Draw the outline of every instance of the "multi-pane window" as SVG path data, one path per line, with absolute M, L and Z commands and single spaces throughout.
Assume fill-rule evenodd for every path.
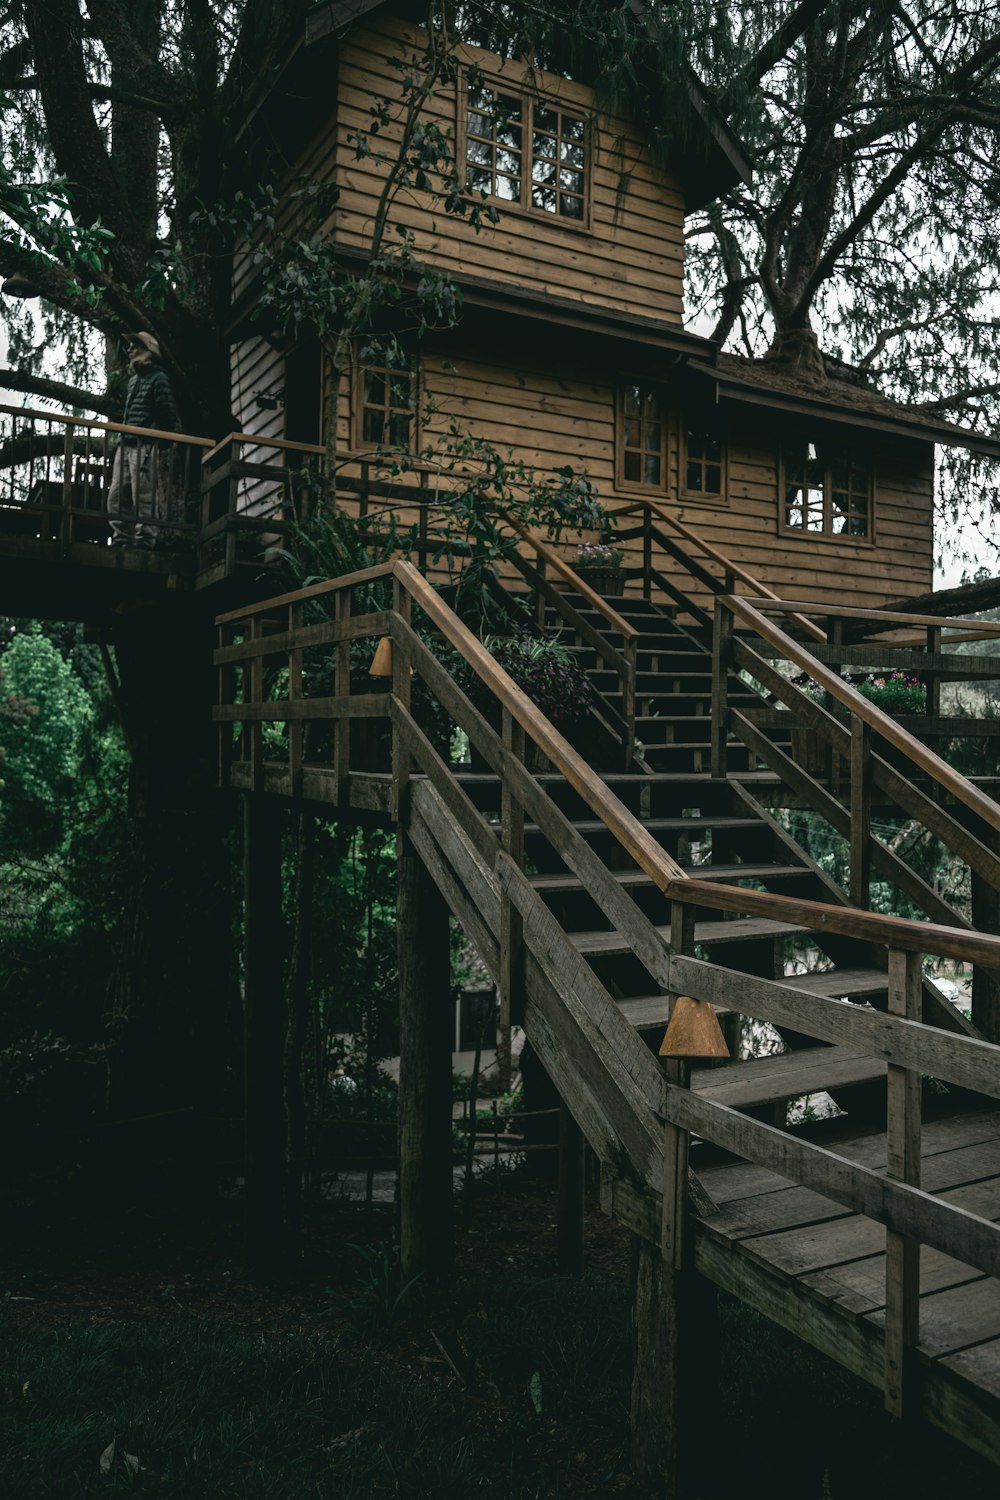
M 637 382 L 628 384 L 621 390 L 619 473 L 620 480 L 626 484 L 647 486 L 659 489 L 664 489 L 666 471 L 664 438 L 665 434 L 664 409 L 662 395 L 655 386 Z
M 416 373 L 409 363 L 401 362 L 363 366 L 359 372 L 356 440 L 361 447 L 370 445 L 407 449 L 411 448 L 416 416 Z
M 491 86 L 469 85 L 466 96 L 466 167 L 468 187 L 497 199 L 582 224 L 586 217 L 586 121 L 584 116 L 554 104 L 504 92 Z
M 684 424 L 684 476 L 685 490 L 688 495 L 710 497 L 721 496 L 723 492 L 724 447 L 721 432 L 709 421 L 702 418 L 689 418 Z
M 785 456 L 784 471 L 783 523 L 787 529 L 867 539 L 871 534 L 872 473 L 870 464 L 864 459 L 840 448 L 833 450 L 807 442 Z

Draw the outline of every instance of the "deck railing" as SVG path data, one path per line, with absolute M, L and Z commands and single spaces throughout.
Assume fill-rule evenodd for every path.
M 126 537 L 137 521 L 156 527 L 163 539 L 189 546 L 197 533 L 202 454 L 212 446 L 209 439 L 110 422 L 0 405 L 0 536 L 15 540 L 46 543 L 62 551 L 77 544 L 108 546 L 113 522 Z M 121 475 L 120 500 L 111 491 L 116 469 Z M 132 485 L 142 488 L 137 504 Z M 109 511 L 109 498 L 118 503 Z
M 503 1025 L 524 1014 L 527 956 L 550 989 L 533 979 L 532 1004 L 545 1023 L 533 1039 L 607 1171 L 612 1207 L 679 1264 L 687 1226 L 687 1163 L 691 1134 L 752 1160 L 886 1226 L 887 1235 L 884 1388 L 888 1409 L 902 1414 L 909 1400 L 919 1338 L 919 1247 L 925 1244 L 993 1276 L 1000 1275 L 1000 1226 L 920 1189 L 921 1073 L 994 1098 L 1000 1097 L 1000 1048 L 981 1040 L 943 1032 L 921 1022 L 922 954 L 932 954 L 1000 969 L 1000 938 L 695 879 L 689 876 L 530 702 L 412 564 L 395 562 L 297 591 L 218 619 L 220 774 L 223 784 L 246 791 L 298 795 L 351 812 L 385 810 L 406 827 L 454 910 L 462 910 L 480 954 L 499 983 Z M 693 1093 L 684 1062 L 672 1061 L 663 1075 L 525 876 L 525 831 L 528 818 L 590 894 L 664 993 L 730 1008 L 884 1061 L 887 1067 L 887 1162 L 885 1174 Z M 795 985 L 732 972 L 695 957 L 693 918 L 697 910 L 766 917 L 819 938 L 849 938 L 886 953 L 889 1014 L 819 996 Z M 670 925 L 655 926 L 525 763 L 530 740 L 599 820 L 607 837 L 662 890 Z M 463 729 L 499 778 L 500 822 L 490 824 L 457 774 L 448 750 L 453 726 Z M 353 641 L 388 636 L 392 644 L 392 688 L 384 696 L 351 690 L 350 649 Z M 415 612 L 463 658 L 477 687 L 470 698 L 415 629 Z M 375 720 L 388 732 L 383 778 L 356 752 L 355 733 Z M 429 730 L 415 701 L 418 683 L 446 715 L 446 730 Z M 540 1011 L 549 992 L 558 996 L 559 1010 Z

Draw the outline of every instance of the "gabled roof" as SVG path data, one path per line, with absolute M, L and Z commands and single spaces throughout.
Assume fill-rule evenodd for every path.
M 683 147 L 672 167 L 681 183 L 688 212 L 701 208 L 739 181 L 750 183 L 752 169 L 740 142 L 716 107 L 707 90 L 692 68 L 685 67 L 687 121 L 688 129 Z M 414 8 L 397 0 L 320 0 L 311 7 L 306 19 L 306 46 L 332 35 L 342 35 L 354 24 L 391 5 L 400 14 Z M 419 21 L 422 16 L 414 11 L 414 19 Z
M 766 408 L 954 447 L 959 447 L 991 457 L 1000 457 L 1000 439 L 928 415 L 924 410 L 890 400 L 860 378 L 846 379 L 833 368 L 825 381 L 811 382 L 796 376 L 773 362 L 719 353 L 712 364 L 695 359 L 686 365 L 686 371 L 707 386 L 714 387 L 714 399 L 723 402 Z

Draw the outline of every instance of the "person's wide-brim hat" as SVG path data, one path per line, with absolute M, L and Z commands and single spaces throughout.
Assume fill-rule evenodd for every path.
M 141 331 L 130 336 L 131 341 L 142 344 L 151 354 L 158 358 L 162 357 L 159 343 L 155 336 L 147 331 Z

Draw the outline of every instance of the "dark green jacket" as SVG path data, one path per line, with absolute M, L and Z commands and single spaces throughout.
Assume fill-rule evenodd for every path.
M 168 377 L 162 365 L 157 362 L 137 371 L 129 380 L 123 420 L 125 424 L 167 431 L 175 431 L 177 423 L 177 410 L 175 397 Z

